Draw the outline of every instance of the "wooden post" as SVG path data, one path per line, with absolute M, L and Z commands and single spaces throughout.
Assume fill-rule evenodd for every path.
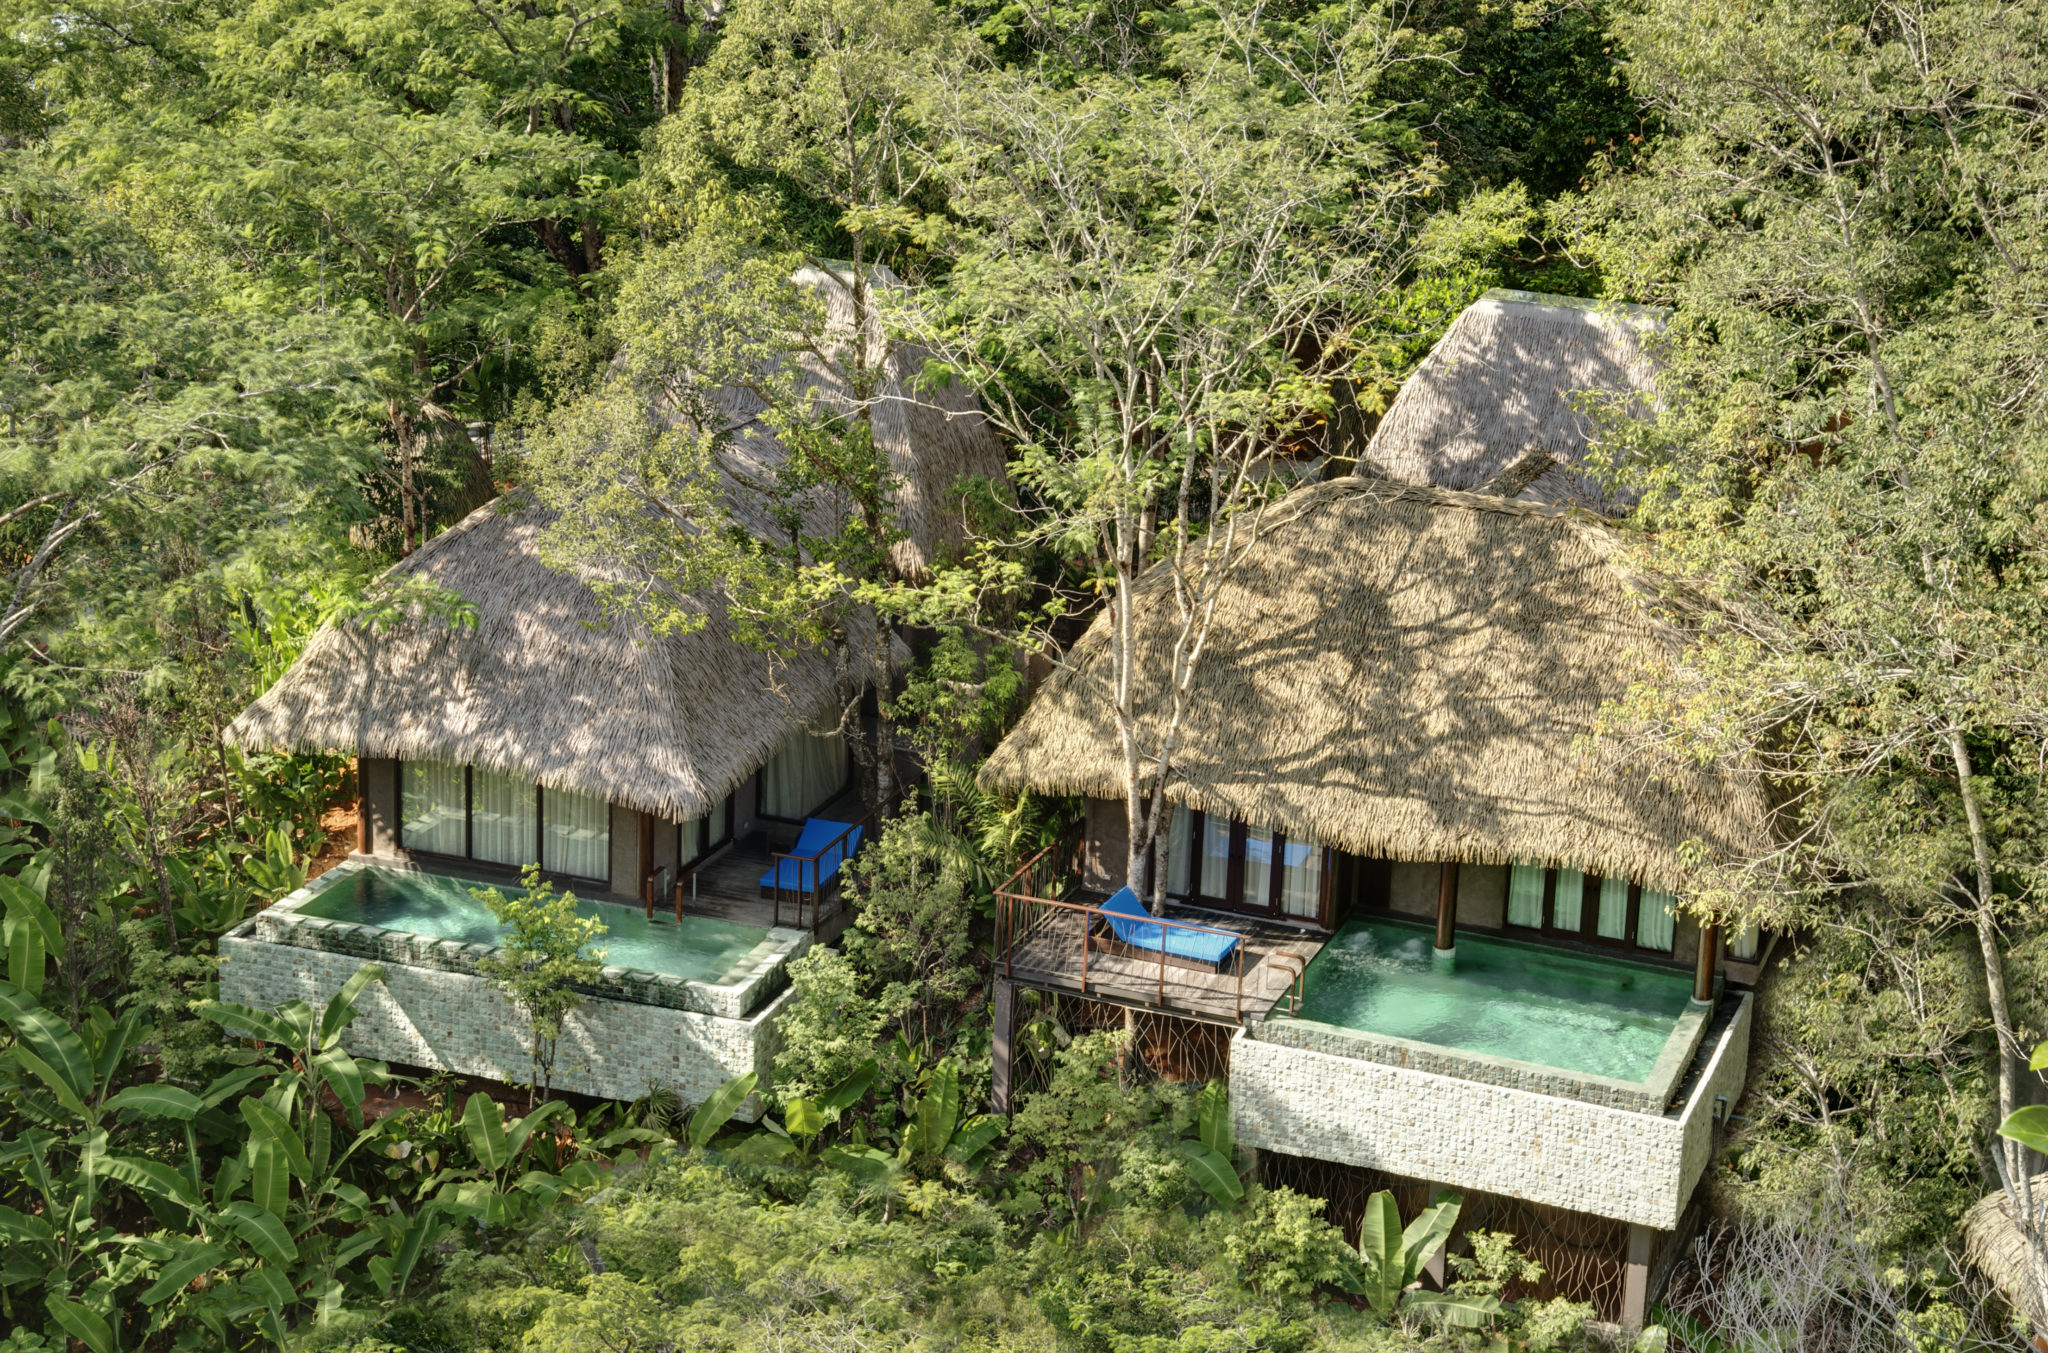
M 644 811 L 637 814 L 638 856 L 638 868 L 646 918 L 651 921 L 654 915 L 653 894 L 653 839 L 652 814 Z
M 369 800 L 367 795 L 359 792 L 356 802 L 356 809 L 358 816 L 358 823 L 356 848 L 359 853 L 368 854 L 372 852 L 373 840 L 369 815 Z M 362 775 L 359 769 L 358 776 Z
M 1652 1243 L 1655 1233 L 1651 1228 L 1631 1223 L 1628 1228 L 1627 1260 L 1625 1269 L 1621 1324 L 1626 1331 L 1635 1332 L 1643 1328 L 1647 1320 Z
M 1441 863 L 1435 946 L 1436 951 L 1443 954 L 1455 946 L 1455 922 L 1456 900 L 1459 878 L 1459 864 L 1453 861 Z
M 991 1113 L 1007 1116 L 1012 1112 L 1012 1091 L 1015 1011 L 1015 984 L 999 977 L 994 985 L 994 1005 L 991 1080 Z
M 1692 1000 L 1699 1004 L 1710 1004 L 1714 998 L 1714 987 L 1720 939 L 1720 926 L 1715 922 L 1701 927 L 1696 967 L 1695 982 Z

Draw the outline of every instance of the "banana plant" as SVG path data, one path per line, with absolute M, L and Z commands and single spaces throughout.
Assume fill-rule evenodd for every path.
M 2039 1153 L 2048 1154 L 2048 1106 L 2030 1105 L 2016 1110 L 2005 1118 L 1997 1130 L 1998 1134 Z M 2036 1072 L 2048 1070 L 2048 1040 L 2035 1047 L 2030 1057 L 2029 1070 Z
M 1423 1269 L 1453 1233 L 1463 1201 L 1456 1195 L 1444 1195 L 1403 1230 L 1392 1192 L 1381 1190 L 1369 1198 L 1361 1227 L 1358 1270 L 1339 1282 L 1348 1292 L 1364 1298 L 1375 1312 L 1390 1320 L 1398 1313 L 1428 1316 L 1447 1326 L 1470 1328 L 1482 1326 L 1504 1313 L 1501 1302 L 1496 1296 L 1422 1292 L 1418 1289 Z
M 424 1189 L 439 1189 L 434 1202 L 446 1213 L 469 1216 L 488 1227 L 513 1221 L 570 1190 L 586 1191 L 601 1187 L 605 1179 L 593 1162 L 574 1160 L 556 1170 L 538 1168 L 534 1148 L 540 1140 L 553 1134 L 540 1131 L 550 1123 L 566 1117 L 573 1122 L 573 1111 L 565 1101 L 547 1101 L 520 1119 L 506 1120 L 502 1106 L 487 1094 L 473 1093 L 468 1097 L 459 1124 L 474 1164 L 444 1169 L 428 1180 Z
M 7 982 L 31 996 L 41 996 L 48 958 L 61 956 L 63 945 L 62 928 L 44 899 L 48 875 L 45 867 L 14 876 L 0 876 L 0 909 L 4 909 L 4 922 L 0 922 L 0 939 L 4 939 Z
M 1002 1133 L 1003 1119 L 994 1115 L 977 1115 L 961 1121 L 960 1112 L 959 1068 L 953 1057 L 941 1059 L 932 1069 L 926 1090 L 901 1135 L 898 1157 L 906 1165 L 920 1156 L 935 1156 L 963 1165 L 971 1164 Z
M 1244 1197 L 1244 1187 L 1232 1160 L 1234 1149 L 1234 1134 L 1227 1089 L 1221 1082 L 1211 1081 L 1198 1093 L 1196 1107 L 1196 1137 L 1178 1140 L 1177 1145 L 1184 1166 L 1195 1181 L 1214 1202 L 1223 1207 L 1233 1206 Z

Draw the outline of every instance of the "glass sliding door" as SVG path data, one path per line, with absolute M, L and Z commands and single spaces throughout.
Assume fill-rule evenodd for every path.
M 475 767 L 472 772 L 471 855 L 473 859 L 515 867 L 537 862 L 538 846 L 535 787 L 532 781 Z
M 1281 849 L 1280 910 L 1282 914 L 1296 919 L 1318 922 L 1321 916 L 1324 851 L 1318 842 L 1287 837 Z
M 1177 807 L 1167 833 L 1167 890 L 1170 895 L 1195 904 L 1289 918 L 1324 925 L 1326 850 L 1319 841 L 1184 808 Z
M 1627 937 L 1630 885 L 1626 877 L 1607 876 L 1600 879 L 1595 927 L 1596 936 L 1603 939 L 1622 940 Z
M 1511 926 L 1539 930 L 1543 928 L 1548 871 L 1541 866 L 1518 862 L 1511 869 L 1506 915 L 1507 923 Z
M 467 806 L 466 766 L 432 761 L 406 761 L 402 766 L 400 843 L 405 849 L 459 856 L 466 854 Z
M 1669 954 L 1673 948 L 1676 914 L 1675 899 L 1671 893 L 1644 887 L 1640 894 L 1636 939 L 1637 948 Z
M 760 772 L 760 812 L 765 816 L 787 820 L 803 820 L 844 791 L 848 778 L 848 751 L 843 739 L 836 733 L 822 737 L 800 730 L 787 739 Z
M 540 795 L 542 831 L 542 867 L 548 871 L 582 878 L 601 879 L 609 877 L 609 805 L 605 800 L 589 795 L 543 788 Z

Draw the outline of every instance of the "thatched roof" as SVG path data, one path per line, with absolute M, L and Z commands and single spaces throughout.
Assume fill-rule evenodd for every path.
M 2011 1206 L 2002 1189 L 1979 1200 L 1966 1215 L 1963 1226 L 1964 1254 L 1999 1290 L 2011 1307 L 2037 1326 L 2048 1321 L 2048 1312 L 2044 1312 L 2036 1295 L 2028 1243 L 2014 1221 Z M 2033 1175 L 2030 1186 L 2037 1198 L 2048 1186 L 2048 1174 Z
M 1005 452 L 971 390 L 960 384 L 929 388 L 920 378 L 932 354 L 916 344 L 883 342 L 880 313 L 870 310 L 867 329 L 871 359 L 886 372 L 869 404 L 876 445 L 887 454 L 897 485 L 892 496 L 906 539 L 894 546 L 895 565 L 909 576 L 922 577 L 933 564 L 960 551 L 966 536 L 955 487 L 968 478 L 1002 479 L 1005 468 Z M 729 440 L 728 455 L 755 481 L 770 478 L 785 456 L 779 441 L 760 417 L 766 406 L 749 390 L 727 385 L 711 393 Z M 797 285 L 817 290 L 825 302 L 826 338 L 850 345 L 854 326 L 851 294 L 838 276 L 808 265 L 792 276 Z M 848 415 L 860 406 L 835 366 L 806 356 L 799 364 L 807 394 L 830 410 Z M 753 510 L 750 493 L 736 492 L 729 503 L 736 516 L 759 533 L 773 528 Z M 887 267 L 871 265 L 871 282 L 885 293 L 903 285 Z M 815 512 L 809 529 L 822 533 L 833 530 L 830 512 Z
M 1580 754 L 1603 703 L 1622 695 L 1637 670 L 1631 655 L 1671 653 L 1679 638 L 1648 610 L 1648 598 L 1618 566 L 1609 533 L 1559 510 L 1360 477 L 1301 488 L 1268 510 L 1268 526 L 1222 591 L 1195 678 L 1170 800 L 1315 837 L 1358 854 L 1416 861 L 1549 861 L 1681 890 L 1688 880 L 1680 848 L 1695 839 L 1718 858 L 1743 858 L 1763 843 L 1765 814 L 1759 785 L 1747 777 L 1686 762 L 1648 768 L 1639 754 L 1613 765 L 1613 753 Z M 1108 617 L 1101 616 L 980 773 L 984 786 L 1109 797 L 1123 795 L 1114 713 L 1108 698 Z M 1175 609 L 1164 568 L 1140 580 L 1136 639 L 1142 747 L 1156 748 Z
M 1597 391 L 1636 395 L 1645 414 L 1653 406 L 1655 365 L 1642 349 L 1641 335 L 1661 327 L 1666 312 L 1656 309 L 1495 288 L 1485 293 L 1460 315 L 1398 392 L 1361 458 L 1360 469 L 1412 483 L 1479 492 L 1500 478 L 1533 450 L 1556 463 L 1519 492 L 1521 501 L 1569 503 L 1606 511 L 1612 504 L 1593 477 L 1572 467 L 1582 462 L 1589 447 L 1590 420 L 1571 405 L 1576 392 Z
M 225 735 L 232 745 L 301 751 L 338 750 L 362 756 L 469 762 L 680 820 L 700 816 L 762 764 L 791 731 L 837 720 L 832 655 L 814 650 L 776 661 L 734 640 L 718 602 L 702 600 L 708 623 L 687 636 L 653 639 L 631 619 L 610 622 L 586 582 L 543 565 L 537 543 L 549 515 L 529 505 L 502 513 L 494 503 L 478 510 L 391 569 L 387 581 L 428 580 L 475 608 L 474 628 L 454 628 L 421 608 L 381 632 L 361 623 L 338 623 L 321 630 L 286 675 L 230 725 Z

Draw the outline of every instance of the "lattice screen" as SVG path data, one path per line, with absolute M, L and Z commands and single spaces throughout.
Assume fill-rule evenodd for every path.
M 1155 1076 L 1170 1082 L 1228 1081 L 1231 1028 L 1157 1013 L 1136 1012 L 1134 1050 L 1128 1073 Z M 1122 1030 L 1126 1025 L 1126 1007 L 1069 996 L 1051 996 L 1036 994 L 1038 1003 L 1019 1005 L 1019 1026 L 1051 1016 L 1071 1035 L 1104 1030 Z M 1044 1088 L 1051 1069 L 1051 1056 L 1037 1054 L 1026 1047 L 1028 1040 L 1020 1038 L 1014 1085 L 1021 1094 Z
M 1628 1225 L 1528 1202 L 1466 1191 L 1459 1228 L 1504 1231 L 1515 1235 L 1518 1248 L 1541 1264 L 1546 1274 L 1538 1283 L 1513 1285 L 1504 1295 L 1509 1299 L 1565 1295 L 1576 1301 L 1591 1301 L 1602 1320 L 1620 1319 L 1626 1267 Z M 1348 1242 L 1356 1245 L 1364 1206 L 1372 1194 L 1382 1189 L 1392 1191 L 1404 1225 L 1428 1205 L 1430 1187 L 1425 1183 L 1360 1167 L 1265 1152 L 1260 1155 L 1260 1182 L 1327 1200 L 1325 1218 L 1342 1228 Z

